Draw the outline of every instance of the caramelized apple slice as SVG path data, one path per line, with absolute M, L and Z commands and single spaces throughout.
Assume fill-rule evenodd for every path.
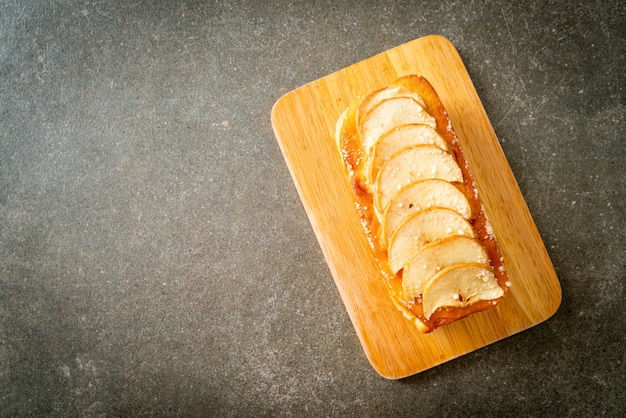
M 443 208 L 432 208 L 417 213 L 408 218 L 395 232 L 390 239 L 388 248 L 389 260 L 389 264 L 392 271 L 396 273 L 403 268 L 412 256 L 429 243 L 456 235 L 472 237 L 476 236 L 469 222 L 462 217 L 456 212 L 452 210 Z
M 436 128 L 436 121 L 434 117 L 427 113 L 421 105 L 411 97 L 397 97 L 383 100 L 377 104 L 366 114 L 359 121 L 358 126 L 364 150 L 369 155 L 371 149 L 381 135 L 393 128 L 404 124 L 419 123 L 426 124 Z
M 391 200 L 387 206 L 383 215 L 382 232 L 383 240 L 387 240 L 401 223 L 414 213 L 433 207 L 441 207 L 450 209 L 455 211 L 468 221 L 472 216 L 472 211 L 471 206 L 466 196 L 456 187 L 452 184 L 446 181 L 438 179 L 429 179 L 415 182 L 403 187 Z
M 482 300 L 494 300 L 500 298 L 504 293 L 492 271 L 483 265 L 469 263 L 455 265 L 444 269 L 425 286 L 422 296 L 423 314 L 428 319 L 439 307 L 455 307 L 462 308 Z
M 422 97 L 413 91 L 402 86 L 398 86 L 394 87 L 387 87 L 376 91 L 366 96 L 362 101 L 357 110 L 357 123 L 361 122 L 368 113 L 381 102 L 388 99 L 403 97 L 411 98 L 417 102 L 422 108 L 426 108 L 426 103 Z
M 485 267 L 489 267 L 489 258 L 486 250 L 476 239 L 465 236 L 453 236 L 442 240 L 433 242 L 425 246 L 410 258 L 402 273 L 402 283 L 405 299 L 410 300 L 421 295 L 425 286 L 437 273 L 445 268 L 458 264 L 474 263 Z
M 448 145 L 442 137 L 438 134 L 434 128 L 428 125 L 415 123 L 398 126 L 381 135 L 378 140 L 374 145 L 370 159 L 370 166 L 368 172 L 368 181 L 371 182 L 375 179 L 382 164 L 394 154 L 402 149 L 415 145 L 433 145 L 445 151 L 449 151 Z
M 403 187 L 416 181 L 430 179 L 439 179 L 451 182 L 462 182 L 463 178 L 461 170 L 452 154 L 448 153 L 433 145 L 416 145 L 401 150 L 395 154 L 383 164 L 376 178 L 374 200 L 377 210 L 382 213 L 393 196 Z

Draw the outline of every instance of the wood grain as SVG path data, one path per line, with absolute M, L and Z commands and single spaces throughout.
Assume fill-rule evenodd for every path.
M 536 227 L 478 96 L 461 59 L 453 45 L 443 37 L 433 35 L 414 40 L 291 91 L 275 102 L 271 117 L 274 131 L 308 216 L 365 353 L 375 370 L 385 378 L 398 379 L 412 375 L 541 323 L 555 313 L 561 301 L 560 284 Z M 357 95 L 385 86 L 397 78 L 409 74 L 421 74 L 431 82 L 447 109 L 462 146 L 503 254 L 512 286 L 506 298 L 494 309 L 476 314 L 428 334 L 422 334 L 394 307 L 369 247 L 354 206 L 354 200 L 334 140 L 337 118 Z

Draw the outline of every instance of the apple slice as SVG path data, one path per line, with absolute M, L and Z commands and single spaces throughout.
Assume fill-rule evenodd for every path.
M 391 237 L 388 248 L 389 260 L 390 267 L 394 274 L 403 268 L 413 255 L 429 243 L 456 235 L 475 237 L 474 232 L 469 222 L 462 217 L 456 212 L 452 210 L 444 208 L 433 208 L 424 210 L 413 215 L 404 222 L 395 232 Z
M 488 268 L 480 264 L 468 263 L 466 264 L 458 264 L 444 269 L 425 286 L 422 295 L 423 314 L 428 319 L 439 307 L 455 307 L 462 308 L 482 300 L 492 300 L 500 298 L 504 294 L 503 290 L 499 285 L 493 272 Z
M 378 140 L 374 145 L 370 159 L 370 165 L 368 173 L 368 181 L 372 182 L 375 178 L 382 164 L 399 150 L 415 145 L 433 145 L 445 151 L 449 151 L 448 145 L 432 126 L 421 124 L 407 124 L 398 126 L 381 135 Z
M 474 263 L 485 267 L 489 267 L 489 258 L 486 249 L 476 239 L 465 236 L 453 236 L 448 238 L 428 244 L 411 257 L 404 269 L 402 275 L 402 282 L 405 298 L 411 300 L 422 294 L 424 288 L 428 283 L 438 272 L 445 268 L 458 264 Z
M 406 97 L 411 98 L 417 102 L 422 108 L 426 108 L 426 104 L 423 98 L 413 91 L 403 86 L 398 86 L 394 87 L 386 87 L 378 90 L 364 97 L 359 106 L 357 112 L 357 124 L 375 107 L 382 101 L 393 98 Z
M 371 149 L 381 135 L 395 127 L 406 124 L 417 123 L 426 124 L 435 128 L 436 126 L 436 119 L 432 116 L 416 101 L 410 97 L 396 97 L 383 100 L 377 104 L 358 121 L 358 127 L 362 140 L 362 144 L 367 155 L 369 155 Z
M 430 179 L 439 179 L 451 182 L 463 182 L 462 172 L 453 155 L 433 145 L 415 145 L 399 151 L 384 163 L 377 176 L 374 186 L 374 202 L 379 212 L 383 213 L 391 199 L 401 188 L 416 181 Z
M 459 189 L 449 182 L 439 179 L 428 179 L 426 180 L 419 180 L 404 187 L 392 198 L 387 206 L 383 215 L 382 230 L 382 239 L 385 240 L 389 238 L 397 228 L 400 225 L 410 216 L 414 213 L 433 207 L 440 207 L 452 209 L 461 215 L 465 219 L 470 220 L 472 216 L 472 211 L 471 206 L 467 198 Z

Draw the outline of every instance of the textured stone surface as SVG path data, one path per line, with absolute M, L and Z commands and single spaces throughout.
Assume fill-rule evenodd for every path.
M 2 0 L 0 11 L 0 415 L 148 415 L 439 416 L 486 415 L 617 416 L 624 407 L 624 323 L 626 154 L 625 131 L 626 7 L 622 1 L 489 2 L 277 2 L 61 1 L 55 2 Z M 272 103 L 289 90 L 402 43 L 433 32 L 447 37 L 457 46 L 474 81 L 561 279 L 563 306 L 550 321 L 491 346 L 399 382 L 385 381 L 369 367 L 334 285 L 271 130 L 269 119 Z

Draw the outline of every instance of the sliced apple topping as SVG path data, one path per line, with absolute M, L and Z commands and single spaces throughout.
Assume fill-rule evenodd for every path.
M 401 224 L 410 216 L 414 213 L 433 207 L 439 207 L 448 208 L 457 212 L 464 218 L 468 220 L 472 218 L 472 211 L 471 206 L 467 198 L 459 189 L 449 182 L 439 179 L 429 179 L 427 180 L 422 180 L 409 184 L 398 191 L 387 206 L 383 215 L 383 239 L 387 241 L 400 224 Z
M 383 213 L 391 198 L 403 187 L 416 181 L 430 179 L 439 179 L 451 182 L 462 182 L 463 178 L 461 170 L 456 161 L 454 156 L 433 145 L 416 145 L 400 150 L 384 163 L 377 176 L 375 184 L 375 197 L 374 201 L 379 211 Z
M 468 221 L 452 210 L 443 208 L 432 208 L 417 213 L 408 218 L 393 234 L 390 239 L 388 248 L 389 260 L 389 264 L 392 271 L 396 273 L 402 269 L 414 254 L 428 244 L 432 242 L 456 235 L 475 237 L 474 231 Z
M 458 264 L 474 263 L 485 267 L 489 267 L 489 258 L 486 250 L 476 239 L 465 236 L 453 236 L 442 240 L 433 242 L 425 246 L 411 257 L 404 269 L 402 275 L 403 279 L 402 283 L 405 299 L 411 300 L 422 294 L 424 288 L 433 277 L 440 271 L 448 267 Z
M 363 120 L 368 113 L 382 101 L 392 98 L 404 97 L 411 98 L 417 102 L 422 108 L 426 107 L 424 99 L 416 93 L 402 86 L 398 86 L 394 87 L 388 87 L 380 89 L 370 94 L 363 99 L 360 104 L 357 111 L 357 123 Z
M 393 128 L 404 124 L 419 123 L 426 124 L 435 128 L 436 124 L 435 118 L 425 111 L 423 107 L 411 97 L 396 97 L 394 98 L 386 99 L 377 104 L 366 114 L 359 121 L 359 128 L 363 145 L 365 152 L 369 155 L 371 149 L 381 135 Z
M 500 298 L 504 293 L 492 271 L 483 265 L 469 263 L 456 265 L 444 269 L 425 286 L 422 295 L 423 314 L 428 320 L 439 307 L 455 307 L 462 308 L 482 300 L 492 300 Z
M 445 151 L 449 151 L 448 145 L 445 141 L 436 131 L 433 127 L 423 124 L 414 124 L 400 125 L 381 135 L 375 144 L 372 150 L 372 154 L 369 160 L 370 165 L 368 176 L 368 181 L 373 181 L 376 177 L 379 170 L 383 163 L 394 154 L 402 149 L 415 145 L 433 145 Z

